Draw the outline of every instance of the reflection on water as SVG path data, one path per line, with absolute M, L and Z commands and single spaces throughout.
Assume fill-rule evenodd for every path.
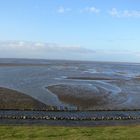
M 140 96 L 140 77 L 139 79 L 140 73 L 140 64 L 121 63 L 91 62 L 69 61 L 55 61 L 43 60 L 11 59 L 0 59 L 0 86 L 15 89 L 31 96 L 47 104 L 52 105 L 59 106 L 76 107 L 76 104 L 59 99 L 57 93 L 53 93 L 45 87 L 56 85 L 65 85 L 65 94 L 72 93 L 74 100 L 78 95 L 78 100 L 83 98 L 88 98 L 88 96 L 94 96 L 104 92 L 107 96 L 106 104 L 102 105 L 98 104 L 88 108 L 88 109 L 97 108 L 111 108 L 115 109 L 126 108 L 139 108 L 140 104 L 139 102 Z M 80 93 L 82 91 L 82 84 L 86 92 L 88 89 L 93 90 L 88 93 L 84 92 L 79 98 Z M 69 90 L 72 88 L 74 88 L 74 91 Z M 94 92 L 95 88 L 98 92 Z M 24 65 L 28 63 L 30 65 Z M 71 76 L 73 78 L 67 78 Z M 76 85 L 78 88 L 77 90 Z

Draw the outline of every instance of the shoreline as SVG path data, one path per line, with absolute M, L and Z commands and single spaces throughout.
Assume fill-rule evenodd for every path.
M 44 66 L 45 67 L 49 65 L 47 64 L 36 64 L 28 63 L 30 64 L 26 63 L 21 64 L 23 63 L 0 63 L 0 67 L 10 67 L 23 66 L 28 66 L 26 67 L 31 66 Z

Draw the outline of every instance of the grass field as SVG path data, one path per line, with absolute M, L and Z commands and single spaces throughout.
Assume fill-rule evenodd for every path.
M 140 138 L 140 126 L 121 126 L 103 127 L 60 127 L 42 126 L 0 126 L 0 140 L 139 140 Z

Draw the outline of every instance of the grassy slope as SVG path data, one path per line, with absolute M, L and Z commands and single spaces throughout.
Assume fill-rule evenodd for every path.
M 33 109 L 31 108 L 35 109 L 39 109 L 46 108 L 48 107 L 44 104 L 29 96 L 17 91 L 5 88 L 0 87 L 0 109 Z
M 0 140 L 18 140 L 16 139 L 25 140 L 139 140 L 140 138 L 140 126 L 126 126 L 104 127 L 91 127 L 93 128 L 87 127 L 89 128 L 83 127 L 82 128 L 76 127 L 59 127 L 41 126 L 0 126 Z

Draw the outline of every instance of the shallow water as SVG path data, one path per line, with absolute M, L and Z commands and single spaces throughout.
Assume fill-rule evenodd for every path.
M 98 104 L 97 106 L 90 107 L 86 109 L 94 109 L 107 108 L 111 109 L 134 108 L 139 108 L 140 104 L 139 102 L 140 96 L 140 79 L 134 79 L 140 75 L 140 64 L 124 63 L 117 63 L 95 62 L 91 62 L 69 61 L 56 61 L 44 60 L 10 59 L 0 59 L 0 64 L 6 64 L 4 65 L 0 65 L 0 86 L 18 90 L 33 97 L 46 104 L 60 107 L 61 106 L 66 106 L 70 108 L 76 108 L 76 105 L 69 102 L 63 101 L 58 98 L 57 94 L 50 92 L 46 87 L 54 85 L 74 85 L 78 87 L 84 85 L 88 89 L 90 85 L 93 90 L 99 90 L 99 95 L 102 90 L 108 95 L 107 103 L 103 105 Z M 25 65 L 23 64 L 34 64 L 32 65 Z M 66 77 L 68 77 L 75 77 L 72 79 Z M 8 64 L 14 64 L 13 66 Z M 21 63 L 23 65 L 17 65 Z M 101 80 L 97 80 L 98 77 Z M 76 94 L 81 94 L 77 92 Z M 86 93 L 84 93 L 85 98 Z M 83 79 L 80 77 L 84 77 Z M 109 79 L 111 80 L 104 80 Z M 82 94 L 81 97 L 82 99 Z

